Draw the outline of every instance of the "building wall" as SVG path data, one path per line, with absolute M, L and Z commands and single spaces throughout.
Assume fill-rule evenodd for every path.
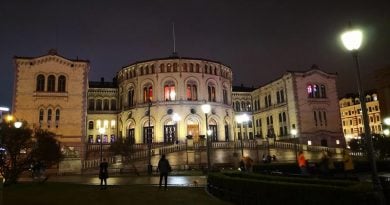
M 342 126 L 343 132 L 346 139 L 348 141 L 353 138 L 360 137 L 363 132 L 364 134 L 364 124 L 363 122 L 359 97 L 344 97 L 339 101 Z M 366 96 L 366 104 L 368 112 L 370 129 L 371 129 L 371 133 L 381 134 L 382 130 L 381 113 L 380 105 L 376 92 Z
M 75 146 L 80 148 L 85 134 L 86 104 L 85 100 L 88 80 L 89 61 L 71 60 L 61 57 L 52 51 L 47 55 L 35 58 L 19 57 L 15 57 L 15 86 L 13 106 L 13 115 L 18 119 L 26 120 L 32 128 L 39 128 L 46 129 L 55 133 L 63 146 Z M 37 86 L 37 79 L 39 75 L 43 75 L 45 80 L 44 87 L 40 92 Z M 48 80 L 49 76 L 55 76 L 55 87 L 53 91 L 48 91 Z M 64 76 L 66 80 L 64 90 L 60 92 L 58 82 L 60 76 Z M 49 110 L 52 110 L 51 120 L 49 120 Z M 44 112 L 40 118 L 40 110 Z M 57 116 L 56 110 L 59 110 L 59 116 Z
M 119 119 L 119 130 L 122 136 L 129 137 L 130 130 L 134 129 L 134 139 L 136 143 L 141 143 L 145 142 L 145 133 L 144 128 L 149 126 L 148 105 L 148 100 L 151 99 L 150 114 L 150 124 L 153 129 L 153 142 L 164 142 L 164 129 L 170 125 L 175 126 L 175 141 L 185 141 L 187 135 L 192 135 L 195 141 L 199 140 L 199 135 L 206 135 L 205 115 L 201 109 L 201 105 L 207 103 L 211 105 L 212 111 L 208 116 L 208 122 L 210 126 L 216 126 L 215 139 L 213 140 L 224 141 L 226 138 L 233 139 L 232 123 L 233 121 L 233 110 L 231 107 L 231 86 L 232 74 L 230 68 L 222 64 L 202 59 L 168 58 L 141 62 L 124 67 L 118 74 L 120 110 Z M 196 98 L 187 99 L 187 85 L 191 83 L 196 86 Z M 169 99 L 170 95 L 165 95 L 164 92 L 167 82 L 171 82 L 174 88 L 174 95 L 173 99 Z M 215 92 L 215 100 L 210 100 L 208 94 L 209 86 L 213 85 Z M 144 88 L 151 86 L 153 91 L 151 96 L 144 96 Z M 175 122 L 173 118 L 174 114 L 179 116 L 180 120 Z M 129 101 L 130 90 L 133 90 L 132 102 Z M 229 127 L 225 133 L 225 125 Z M 224 99 L 224 89 L 226 98 Z

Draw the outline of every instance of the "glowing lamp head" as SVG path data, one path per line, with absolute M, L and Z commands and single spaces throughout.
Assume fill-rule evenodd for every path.
M 390 125 L 390 117 L 388 117 L 384 119 L 384 124 L 386 125 Z
M 14 127 L 17 128 L 23 127 L 22 126 L 22 122 L 18 121 L 14 123 Z
M 296 129 L 292 129 L 291 132 L 291 134 L 295 136 L 297 134 L 297 130 Z
M 103 127 L 99 128 L 99 132 L 100 134 L 104 134 L 105 133 L 105 129 L 106 128 Z
M 350 51 L 355 51 L 359 49 L 361 45 L 363 37 L 363 35 L 361 31 L 359 30 L 352 30 L 344 32 L 341 36 L 341 39 L 346 49 Z
M 213 131 L 209 129 L 208 131 L 207 129 L 207 135 L 210 136 L 213 132 Z
M 180 121 L 181 118 L 180 117 L 177 113 L 174 113 L 172 117 L 173 121 L 177 122 Z
M 201 107 L 202 111 L 206 114 L 210 113 L 211 109 L 211 106 L 208 104 L 203 104 Z

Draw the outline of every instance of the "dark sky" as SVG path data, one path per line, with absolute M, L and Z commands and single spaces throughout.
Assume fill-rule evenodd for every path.
M 313 64 L 318 64 L 323 71 L 339 73 L 339 96 L 356 90 L 355 70 L 351 55 L 345 51 L 339 39 L 340 34 L 346 27 L 349 21 L 365 30 L 365 38 L 360 54 L 361 70 L 365 89 L 374 88 L 373 71 L 390 64 L 390 1 L 361 0 L 329 1 L 313 0 L 307 1 L 245 0 L 196 0 L 192 1 L 182 0 L 137 1 L 101 0 L 0 0 L 0 105 L 11 105 L 14 73 L 13 56 L 40 56 L 46 54 L 49 49 L 57 48 L 59 54 L 69 58 L 87 59 L 91 61 L 90 80 L 97 80 L 102 76 L 111 80 L 121 67 L 138 61 L 169 56 L 172 52 L 172 22 L 175 22 L 176 38 L 176 47 L 180 56 L 211 59 L 229 65 L 234 71 L 234 85 L 259 86 L 279 77 L 287 70 L 306 70 Z

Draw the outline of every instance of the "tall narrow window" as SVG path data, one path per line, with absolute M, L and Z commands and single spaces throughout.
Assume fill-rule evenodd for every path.
M 130 88 L 128 92 L 128 106 L 130 107 L 134 106 L 134 88 Z
M 103 110 L 109 110 L 109 100 L 108 99 L 104 99 L 103 102 Z
M 213 84 L 209 84 L 208 87 L 208 100 L 211 102 L 216 102 L 216 90 L 214 85 Z
M 116 100 L 115 99 L 111 99 L 111 110 L 114 111 L 115 111 L 117 106 L 116 105 Z
M 284 94 L 284 90 L 282 90 L 284 89 L 280 90 L 279 94 L 280 93 L 281 102 L 285 102 Z
M 88 124 L 88 129 L 91 130 L 94 128 L 94 124 L 93 121 L 89 121 Z
M 41 109 L 39 111 L 39 122 L 42 123 L 44 119 L 44 111 L 45 110 Z
M 197 87 L 196 82 L 192 81 L 189 81 L 187 84 L 187 91 L 186 89 L 187 100 L 196 101 L 197 99 Z
M 54 75 L 50 75 L 48 78 L 47 91 L 50 92 L 54 92 L 55 90 L 55 77 Z
M 40 74 L 42 75 L 38 75 L 37 77 L 36 84 L 36 91 L 44 91 L 45 85 L 45 79 L 44 75 Z
M 240 102 L 238 101 L 236 101 L 235 106 L 235 111 L 240 111 Z
M 223 102 L 224 104 L 228 104 L 228 96 L 227 89 L 225 86 L 223 89 Z
M 52 109 L 48 109 L 47 121 L 50 123 L 52 119 Z
M 312 112 L 314 113 L 314 116 L 315 126 L 317 126 L 317 118 L 316 111 Z
M 166 83 L 165 81 L 164 90 L 164 97 L 166 101 L 170 101 L 175 100 L 176 94 L 175 89 L 175 85 L 173 81 L 167 81 Z
M 102 101 L 103 100 L 100 99 L 96 100 L 96 110 L 100 111 L 101 109 L 102 111 Z
M 321 95 L 322 98 L 326 98 L 327 97 L 326 94 L 326 89 L 324 85 L 321 85 L 320 89 Z
M 326 111 L 323 111 L 323 117 L 325 125 L 326 127 L 327 125 L 327 120 Z
M 314 95 L 315 98 L 319 98 L 320 96 L 320 89 L 318 85 L 313 85 L 313 89 Z
M 55 119 L 57 123 L 60 119 L 60 110 L 58 109 L 56 109 L 56 114 Z
M 143 91 L 143 99 L 144 103 L 151 101 L 152 101 L 153 97 L 153 88 L 151 84 L 148 84 L 144 86 Z
M 66 80 L 65 76 L 61 75 L 58 79 L 58 92 L 65 92 L 66 90 Z
M 89 99 L 88 106 L 88 110 L 89 110 L 93 111 L 95 108 L 95 100 L 93 99 Z
M 322 112 L 320 111 L 318 111 L 318 115 L 320 123 L 320 127 L 321 126 L 323 125 L 322 118 Z
M 313 88 L 312 85 L 308 85 L 307 88 L 308 97 L 311 98 L 315 97 L 314 96 Z

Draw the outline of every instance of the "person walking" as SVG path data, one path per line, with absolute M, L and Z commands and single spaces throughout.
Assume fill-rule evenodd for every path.
M 106 189 L 107 187 L 108 170 L 108 162 L 107 164 L 105 157 L 101 163 L 100 162 L 99 178 L 101 180 L 100 184 L 100 188 L 102 189 Z
M 299 151 L 298 160 L 298 165 L 301 171 L 302 176 L 303 175 L 307 175 L 307 163 L 305 157 L 303 153 L 303 151 Z
M 161 189 L 162 184 L 162 180 L 164 177 L 165 183 L 165 190 L 167 190 L 167 186 L 168 174 L 171 170 L 171 167 L 168 160 L 166 158 L 164 153 L 161 157 L 161 158 L 158 163 L 157 171 L 160 172 L 159 189 Z

